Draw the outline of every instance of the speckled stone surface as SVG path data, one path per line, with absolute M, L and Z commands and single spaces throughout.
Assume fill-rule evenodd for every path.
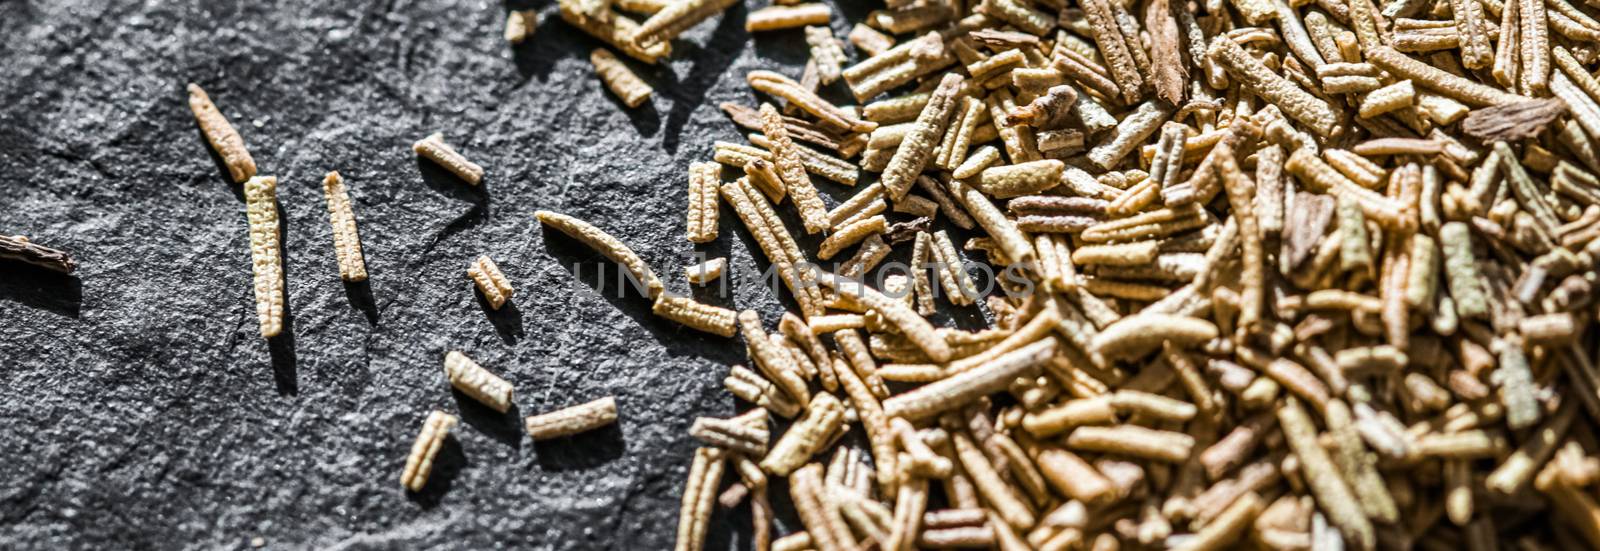
M 0 230 L 73 252 L 81 267 L 70 279 L 7 264 L 0 272 L 0 547 L 248 548 L 257 537 L 269 548 L 418 548 L 659 549 L 671 547 L 682 484 L 695 443 L 685 433 L 696 414 L 729 415 L 736 406 L 719 381 L 744 355 L 740 342 L 701 334 L 651 316 L 646 300 L 595 276 L 601 257 L 534 221 L 535 209 L 553 209 L 587 219 L 630 243 L 679 292 L 690 291 L 681 271 L 696 250 L 730 259 L 730 294 L 696 290 L 705 301 L 760 310 L 772 327 L 785 304 L 749 272 L 767 267 L 729 209 L 724 208 L 721 240 L 698 248 L 683 239 L 687 164 L 709 158 L 714 140 L 740 140 L 741 132 L 716 108 L 719 101 L 755 102 L 742 74 L 763 67 L 798 77 L 806 55 L 800 30 L 750 37 L 742 27 L 745 5 L 704 23 L 676 42 L 670 63 L 648 68 L 629 61 L 657 91 L 647 106 L 628 112 L 595 78 L 586 56 L 598 43 L 558 20 L 553 2 L 537 4 L 542 20 L 530 41 L 512 49 L 501 36 L 507 5 L 498 2 L 430 0 L 242 2 L 237 1 L 0 2 L 0 201 Z M 243 202 L 192 120 L 183 89 L 199 83 L 240 131 L 262 173 L 279 176 L 289 320 L 285 336 L 268 342 L 257 336 Z M 371 276 L 369 284 L 345 285 L 339 280 L 320 179 L 329 169 L 342 172 L 350 190 Z M 535 445 L 519 428 L 522 416 L 608 395 L 616 395 L 623 417 L 617 428 Z M 502 416 L 447 388 L 440 365 L 447 349 L 460 349 L 516 385 L 515 410 Z M 397 482 L 406 454 L 429 409 L 463 416 L 426 492 L 408 496 Z M 472 188 L 413 155 L 410 143 L 435 131 L 487 170 L 484 187 Z M 518 290 L 510 305 L 494 313 L 473 292 L 464 269 L 478 254 L 492 255 Z M 748 511 L 718 511 L 709 548 L 744 548 Z M 831 205 L 851 190 L 822 182 Z M 780 510 L 780 524 L 796 525 L 791 511 Z M 866 6 L 846 10 L 857 21 Z

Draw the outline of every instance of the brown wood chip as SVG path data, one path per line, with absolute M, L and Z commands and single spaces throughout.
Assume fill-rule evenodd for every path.
M 1515 141 L 1534 137 L 1558 117 L 1568 111 L 1565 102 L 1558 98 L 1530 100 L 1498 105 L 1472 111 L 1461 123 L 1461 130 L 1468 135 L 1487 142 L 1502 141 Z

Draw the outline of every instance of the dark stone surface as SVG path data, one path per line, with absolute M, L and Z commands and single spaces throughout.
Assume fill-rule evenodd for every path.
M 512 49 L 501 38 L 506 6 L 497 1 L 7 1 L 0 2 L 0 230 L 73 252 L 81 266 L 74 278 L 0 265 L 0 547 L 239 548 L 260 536 L 270 548 L 499 547 L 570 549 L 671 547 L 682 483 L 694 444 L 685 433 L 694 415 L 732 413 L 735 405 L 719 384 L 728 364 L 743 361 L 742 344 L 688 330 L 651 316 L 647 302 L 593 276 L 600 257 L 534 221 L 533 210 L 550 208 L 588 219 L 627 241 L 680 292 L 689 290 L 680 271 L 695 248 L 683 239 L 686 166 L 709 157 L 713 140 L 739 140 L 740 132 L 715 107 L 719 101 L 754 102 L 742 74 L 769 67 L 797 77 L 806 55 L 799 30 L 751 38 L 743 29 L 743 5 L 694 29 L 677 42 L 669 64 L 640 71 L 657 89 L 649 106 L 629 112 L 594 79 L 586 53 L 598 43 L 558 20 L 553 3 L 539 5 L 542 21 L 530 42 Z M 203 86 L 243 135 L 262 173 L 279 176 L 290 320 L 284 337 L 265 342 L 257 333 L 242 194 L 206 146 L 187 107 L 183 87 L 190 80 Z M 335 168 L 348 179 L 372 280 L 347 286 L 338 279 L 320 179 Z M 520 430 L 520 416 L 605 396 L 615 394 L 623 413 L 619 428 L 534 445 Z M 461 349 L 516 384 L 519 410 L 503 417 L 447 389 L 439 367 L 446 349 Z M 428 409 L 461 413 L 463 421 L 425 493 L 409 496 L 397 484 L 404 458 Z M 721 240 L 699 249 L 731 258 L 733 296 L 705 299 L 762 311 L 773 325 L 782 305 L 754 276 L 751 241 L 725 208 Z M 441 129 L 464 154 L 488 168 L 485 186 L 474 189 L 414 157 L 411 142 Z M 519 289 L 511 308 L 488 312 L 463 274 L 470 259 L 491 254 Z M 710 548 L 742 547 L 747 511 L 718 512 Z M 849 190 L 823 183 L 835 200 Z

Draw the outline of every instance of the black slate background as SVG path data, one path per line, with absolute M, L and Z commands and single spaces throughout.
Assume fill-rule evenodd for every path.
M 559 20 L 553 3 L 540 3 L 541 23 L 532 40 L 512 49 L 501 36 L 507 6 L 497 1 L 164 1 L 0 0 L 0 231 L 72 251 L 82 266 L 74 278 L 0 264 L 0 548 L 243 548 L 259 537 L 270 548 L 418 548 L 658 549 L 671 547 L 682 483 L 694 444 L 685 433 L 694 416 L 731 414 L 736 405 L 720 386 L 729 364 L 744 361 L 740 342 L 696 333 L 651 316 L 646 300 L 595 276 L 601 257 L 535 222 L 534 209 L 555 209 L 592 221 L 630 243 L 678 292 L 689 292 L 680 271 L 697 249 L 683 239 L 686 166 L 710 157 L 713 140 L 740 140 L 741 133 L 715 106 L 722 101 L 755 102 L 742 75 L 766 67 L 797 77 L 807 55 L 800 30 L 751 37 L 742 28 L 746 5 L 701 24 L 675 43 L 671 62 L 651 69 L 630 61 L 657 90 L 649 106 L 628 112 L 594 78 L 586 53 L 599 44 Z M 268 342 L 257 336 L 242 193 L 207 147 L 187 107 L 183 86 L 192 80 L 205 88 L 242 134 L 263 174 L 279 176 L 290 321 L 284 337 Z M 772 326 L 785 305 L 751 273 L 766 267 L 730 210 L 724 209 L 721 240 L 697 250 L 729 258 L 734 275 L 729 296 L 697 289 L 702 300 L 761 311 Z M 371 278 L 368 285 L 343 285 L 337 275 L 320 179 L 335 168 L 349 181 Z M 616 395 L 623 415 L 619 427 L 566 440 L 534 444 L 520 431 L 520 416 L 606 396 Z M 503 417 L 448 389 L 439 367 L 447 349 L 461 349 L 516 384 L 519 410 Z M 463 421 L 425 493 L 407 496 L 397 482 L 407 451 L 428 409 L 461 413 Z M 483 188 L 472 188 L 414 157 L 409 144 L 435 130 L 488 170 Z M 519 289 L 506 311 L 489 312 L 463 274 L 469 260 L 491 254 Z M 744 547 L 748 512 L 718 512 L 709 548 Z M 857 5 L 833 21 L 839 37 L 870 7 Z M 823 182 L 834 203 L 851 190 Z

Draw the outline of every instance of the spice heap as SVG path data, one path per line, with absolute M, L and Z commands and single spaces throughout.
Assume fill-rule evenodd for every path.
M 677 548 L 699 549 L 715 507 L 751 502 L 754 549 L 981 547 L 1009 549 L 1492 548 L 1497 540 L 1528 549 L 1600 548 L 1595 420 L 1600 418 L 1600 382 L 1587 329 L 1600 242 L 1600 82 L 1588 71 L 1600 55 L 1600 23 L 1568 0 L 1396 0 L 1228 1 L 987 0 L 979 3 L 891 0 L 847 36 L 864 59 L 850 66 L 822 8 L 778 5 L 749 13 L 750 31 L 803 25 L 812 57 L 799 81 L 768 70 L 746 75 L 761 104 L 722 106 L 750 143 L 716 143 L 711 159 L 744 174 L 725 184 L 715 164 L 695 163 L 689 170 L 688 240 L 715 240 L 716 194 L 738 214 L 798 305 L 770 334 L 754 312 L 734 313 L 672 296 L 627 246 L 587 224 L 545 212 L 540 218 L 599 247 L 649 285 L 657 312 L 701 329 L 744 338 L 754 370 L 735 365 L 725 387 L 755 409 L 731 419 L 698 418 L 690 433 L 700 441 L 683 497 Z M 636 24 L 602 0 L 560 2 L 562 17 L 631 57 L 651 63 L 668 53 L 670 37 L 725 8 L 728 1 L 618 2 L 616 8 L 650 17 Z M 999 291 L 982 296 L 949 232 L 931 229 L 938 219 L 982 234 L 963 243 L 996 266 Z M 942 300 L 961 307 L 984 301 L 994 325 L 978 332 L 936 327 L 927 318 Z M 774 540 L 768 477 L 783 477 L 804 529 Z M 913 271 L 861 284 L 894 246 L 910 241 Z M 792 203 L 805 234 L 827 236 L 808 257 L 777 212 Z M 831 210 L 821 201 L 813 177 L 860 189 Z M 861 107 L 839 107 L 818 94 L 839 79 Z M 847 258 L 825 270 L 807 269 L 809 261 Z M 845 437 L 859 422 L 866 446 Z M 768 416 L 792 420 L 780 434 Z

